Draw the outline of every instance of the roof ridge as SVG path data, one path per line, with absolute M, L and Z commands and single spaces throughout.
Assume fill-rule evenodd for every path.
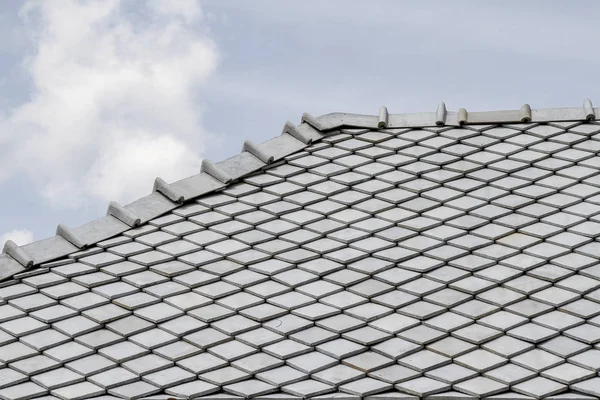
M 20 246 L 11 241 L 7 241 L 0 256 L 0 281 L 7 279 L 24 272 L 34 266 L 46 263 L 88 248 L 104 240 L 114 237 L 171 211 L 184 203 L 200 196 L 225 188 L 231 183 L 260 170 L 289 155 L 304 149 L 325 136 L 327 132 L 319 130 L 309 123 L 302 122 L 299 126 L 287 121 L 280 135 L 259 144 L 246 140 L 239 154 L 217 163 L 204 158 L 199 173 L 170 184 L 158 176 L 155 180 L 152 193 L 124 206 L 112 201 L 108 205 L 107 215 L 76 228 L 71 228 L 62 223 L 58 224 L 55 236 Z M 315 117 L 305 114 L 308 121 L 318 121 Z
M 441 102 L 435 111 L 431 112 L 388 114 L 387 108 L 382 107 L 377 115 L 356 114 L 339 112 L 326 114 L 316 118 L 308 116 L 303 116 L 302 121 L 310 124 L 316 129 L 323 131 L 345 127 L 381 129 L 383 124 L 386 128 L 406 128 L 417 127 L 454 126 L 459 127 L 464 125 L 485 124 L 530 123 L 566 121 L 595 121 L 597 115 L 600 116 L 600 108 L 594 108 L 590 99 L 585 98 L 582 107 L 534 109 L 528 104 L 524 104 L 517 110 L 481 111 L 470 112 L 461 107 L 458 111 L 447 111 L 445 103 Z
M 71 228 L 59 223 L 55 236 L 20 246 L 9 240 L 0 256 L 0 281 L 23 272 L 35 265 L 43 264 L 87 248 L 167 213 L 184 203 L 195 198 L 221 189 L 245 176 L 256 172 L 289 155 L 304 149 L 324 137 L 328 132 L 343 128 L 385 129 L 427 127 L 458 127 L 471 125 L 554 122 L 569 121 L 594 121 L 600 113 L 600 108 L 594 108 L 590 99 L 585 99 L 581 108 L 566 108 L 531 109 L 530 104 L 525 104 L 518 110 L 511 110 L 468 112 L 465 108 L 454 111 L 447 111 L 445 103 L 441 102 L 434 112 L 390 114 L 385 106 L 381 107 L 377 115 L 367 115 L 336 112 L 316 117 L 304 112 L 299 126 L 287 121 L 280 135 L 257 145 L 245 140 L 241 153 L 217 163 L 204 159 L 199 173 L 170 184 L 157 176 L 152 193 L 124 206 L 114 202 L 109 203 L 107 215 L 76 228 Z

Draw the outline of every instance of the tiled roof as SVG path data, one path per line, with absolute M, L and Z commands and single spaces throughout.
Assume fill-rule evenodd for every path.
M 587 100 L 582 108 L 485 112 L 447 112 L 442 104 L 435 113 L 389 114 L 384 107 L 377 116 L 330 114 L 317 118 L 305 116 L 300 126 L 286 124 L 282 135 L 258 145 L 246 142 L 240 155 L 216 164 L 205 160 L 202 173 L 170 185 L 158 178 L 153 194 L 124 207 L 112 202 L 107 216 L 77 229 L 60 226 L 55 237 L 21 247 L 9 243 L 0 259 L 0 275 L 6 279 L 0 290 L 0 399 L 170 398 L 351 399 L 516 399 L 542 398 L 580 400 L 600 397 L 600 242 L 600 124 L 595 122 L 596 111 Z

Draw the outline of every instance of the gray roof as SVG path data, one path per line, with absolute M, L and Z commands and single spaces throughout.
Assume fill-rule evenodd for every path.
M 377 116 L 330 114 L 316 118 L 305 114 L 301 125 L 286 124 L 282 135 L 258 145 L 246 141 L 242 153 L 220 163 L 204 162 L 201 174 L 170 184 L 157 177 L 154 193 L 126 206 L 111 203 L 106 217 L 74 229 L 59 224 L 57 236 L 21 247 L 9 242 L 0 258 L 0 356 L 0 399 L 168 398 L 353 399 L 413 398 L 450 399 L 590 399 L 600 395 L 600 241 L 600 124 L 594 121 L 599 112 L 587 100 L 581 108 L 533 110 L 525 104 L 520 110 L 491 112 L 447 112 L 442 103 L 434 113 L 390 114 L 383 107 Z

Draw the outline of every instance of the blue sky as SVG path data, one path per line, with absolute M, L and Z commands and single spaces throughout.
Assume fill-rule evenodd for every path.
M 464 107 L 470 110 L 518 109 L 525 102 L 535 108 L 580 106 L 586 96 L 599 103 L 597 76 L 600 66 L 598 14 L 600 3 L 593 1 L 461 1 L 213 0 L 150 0 L 142 2 L 121 0 L 41 0 L 37 1 L 3 0 L 0 7 L 0 243 L 9 237 L 21 244 L 53 235 L 58 222 L 75 227 L 103 215 L 111 199 L 125 204 L 150 192 L 156 175 L 171 182 L 198 172 L 202 157 L 218 161 L 239 152 L 244 139 L 261 142 L 279 134 L 286 120 L 298 123 L 303 112 L 317 115 L 338 111 L 375 114 L 382 104 L 393 113 L 433 111 L 442 99 L 451 110 Z

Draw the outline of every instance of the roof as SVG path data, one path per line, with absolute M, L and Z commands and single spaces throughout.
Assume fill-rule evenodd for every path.
M 525 104 L 520 110 L 489 112 L 448 112 L 442 103 L 434 113 L 389 114 L 384 106 L 376 116 L 335 113 L 316 118 L 305 114 L 299 127 L 287 122 L 281 135 L 261 144 L 245 143 L 241 154 L 216 164 L 205 160 L 200 174 L 169 184 L 157 177 L 153 193 L 126 206 L 110 203 L 107 216 L 75 229 L 60 224 L 54 237 L 20 247 L 9 241 L 0 259 L 0 300 L 0 399 L 57 398 L 65 399 L 199 397 L 228 400 L 240 398 L 285 399 L 316 397 L 323 399 L 391 398 L 472 399 L 590 399 L 600 396 L 600 242 L 600 124 L 594 120 L 600 113 L 587 99 L 580 108 L 533 110 Z

